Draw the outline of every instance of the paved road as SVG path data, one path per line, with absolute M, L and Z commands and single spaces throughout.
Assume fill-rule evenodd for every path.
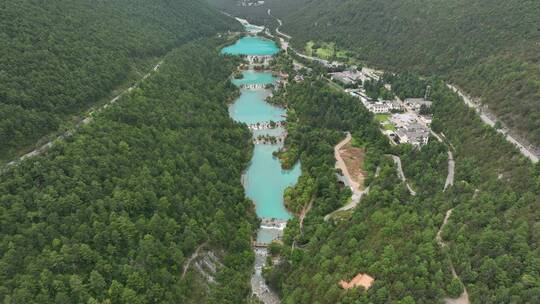
M 400 178 L 406 185 L 411 195 L 415 196 L 416 194 L 416 193 L 412 188 L 407 181 L 402 168 L 402 164 L 401 160 L 398 156 L 394 155 L 391 155 L 393 159 L 395 164 L 397 165 L 397 169 L 398 175 Z
M 444 228 L 447 224 L 450 217 L 454 209 L 449 209 L 446 213 L 443 223 L 438 231 L 436 235 L 436 240 L 441 248 L 447 247 L 447 245 L 442 239 L 441 235 Z M 463 292 L 459 297 L 455 299 L 449 298 L 444 299 L 445 304 L 468 304 L 470 303 L 467 290 L 463 285 Z M 452 262 L 450 260 L 450 267 L 453 277 L 459 279 L 456 272 Z
M 63 140 L 73 135 L 77 129 L 78 129 L 82 126 L 86 125 L 93 121 L 93 116 L 92 116 L 95 112 L 99 112 L 107 108 L 119 100 L 121 96 L 132 91 L 134 89 L 139 86 L 140 82 L 146 80 L 151 74 L 155 72 L 159 69 L 163 62 L 164 61 L 160 61 L 151 71 L 143 76 L 141 80 L 122 92 L 100 108 L 95 111 L 89 113 L 89 115 L 77 123 L 74 128 L 71 129 L 58 136 L 54 139 L 33 150 L 18 158 L 8 163 L 2 168 L 0 169 L 0 173 L 4 172 L 8 168 L 15 165 L 24 160 L 41 154 L 46 151 L 53 146 L 55 142 L 59 140 Z
M 271 14 L 271 9 L 268 9 L 267 12 L 267 14 L 271 17 L 275 18 L 277 21 L 279 25 L 276 29 L 276 33 L 290 40 L 292 37 L 280 31 L 280 27 L 282 26 L 282 20 L 276 17 Z
M 495 116 L 491 114 L 488 116 L 485 111 L 481 110 L 481 106 L 478 99 L 473 98 L 468 95 L 456 86 L 451 84 L 447 84 L 447 87 L 454 91 L 461 97 L 465 104 L 474 109 L 478 114 L 483 122 L 487 124 L 492 127 L 494 127 L 496 123 L 496 119 L 493 119 L 489 116 Z M 498 132 L 503 134 L 507 141 L 515 145 L 524 156 L 530 159 L 534 163 L 538 163 L 539 159 L 538 155 L 524 144 L 523 144 L 516 138 L 509 134 L 507 129 L 499 129 Z

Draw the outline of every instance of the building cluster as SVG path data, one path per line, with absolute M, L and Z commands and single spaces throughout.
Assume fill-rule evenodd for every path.
M 376 114 L 384 114 L 394 112 L 398 112 L 403 111 L 403 106 L 399 101 L 395 100 L 390 101 L 388 100 L 375 100 L 366 95 L 365 90 L 362 88 L 358 89 L 345 89 L 352 97 L 357 97 L 368 110 Z
M 391 115 L 389 122 L 393 124 L 397 129 L 394 131 L 386 131 L 389 136 L 397 143 L 407 143 L 411 144 L 416 147 L 419 147 L 428 143 L 430 132 L 428 127 L 424 124 L 419 123 L 418 116 L 410 113 L 398 113 Z
M 390 124 L 396 127 L 384 132 L 397 144 L 403 143 L 407 143 L 417 147 L 427 144 L 429 140 L 430 131 L 428 126 L 431 124 L 431 116 L 427 115 L 421 115 L 420 110 L 423 108 L 429 109 L 433 102 L 420 98 L 413 98 L 407 99 L 403 102 L 399 100 L 374 100 L 367 96 L 364 89 L 347 89 L 346 91 L 351 95 L 358 98 L 369 111 L 375 114 L 387 114 L 392 113 L 388 121 L 380 122 L 383 124 Z
M 348 70 L 340 72 L 330 73 L 331 77 L 332 80 L 341 82 L 342 83 L 346 85 L 354 85 L 364 81 L 366 77 L 363 73 L 354 69 L 350 69 L 352 70 Z
M 423 106 L 427 108 L 430 108 L 432 104 L 432 102 L 424 99 L 425 98 L 409 98 L 404 100 L 405 104 L 413 110 L 419 113 L 422 107 Z

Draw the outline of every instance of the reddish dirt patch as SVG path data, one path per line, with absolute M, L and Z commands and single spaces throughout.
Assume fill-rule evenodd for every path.
M 350 175 L 352 180 L 359 185 L 357 190 L 364 190 L 364 185 L 365 173 L 362 169 L 365 155 L 365 149 L 361 148 L 353 147 L 350 142 L 342 147 L 339 151 L 340 155 L 341 156 Z
M 349 282 L 347 282 L 343 280 L 340 281 L 339 284 L 343 289 L 349 289 L 360 286 L 363 286 L 366 290 L 370 288 L 374 281 L 374 278 L 364 273 L 359 273 Z

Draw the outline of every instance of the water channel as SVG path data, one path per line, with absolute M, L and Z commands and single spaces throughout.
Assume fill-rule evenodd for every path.
M 283 198 L 284 191 L 287 187 L 295 184 L 301 173 L 300 164 L 295 165 L 291 170 L 283 170 L 278 159 L 271 154 L 282 147 L 282 143 L 272 144 L 256 142 L 250 164 L 242 178 L 246 194 L 255 204 L 257 216 L 262 219 L 262 223 L 257 235 L 257 244 L 267 244 L 281 237 L 286 223 L 292 216 L 285 208 Z M 286 120 L 286 110 L 270 104 L 264 100 L 271 94 L 271 89 L 265 89 L 264 85 L 276 83 L 277 79 L 270 71 L 255 71 L 250 69 L 243 72 L 243 79 L 233 79 L 234 84 L 238 86 L 254 84 L 263 85 L 263 88 L 241 88 L 240 97 L 229 107 L 229 114 L 234 120 L 250 125 L 272 121 L 277 122 Z M 235 44 L 223 49 L 222 53 L 234 55 L 242 55 L 261 56 L 274 55 L 280 50 L 273 41 L 254 36 L 247 36 L 238 40 Z M 261 272 L 266 263 L 267 249 L 258 247 L 254 249 L 256 254 L 255 269 L 251 282 L 253 292 L 265 303 L 279 303 L 279 299 L 265 284 Z M 254 139 L 260 135 L 269 135 L 279 137 L 285 135 L 283 127 L 269 129 L 257 129 L 252 131 Z

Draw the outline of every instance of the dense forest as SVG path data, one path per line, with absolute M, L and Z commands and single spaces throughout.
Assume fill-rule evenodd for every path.
M 287 146 L 280 154 L 285 166 L 299 158 L 302 162 L 302 176 L 296 186 L 286 192 L 290 208 L 296 212 L 312 201 L 313 205 L 300 230 L 297 219 L 292 220 L 286 230 L 283 246 L 273 246 L 273 252 L 283 255 L 283 261 L 264 272 L 268 281 L 282 296 L 285 303 L 433 303 L 460 296 L 465 284 L 471 303 L 536 303 L 540 300 L 539 269 L 540 261 L 539 215 L 540 197 L 540 165 L 533 166 L 510 144 L 492 128 L 485 127 L 475 113 L 467 108 L 439 79 L 423 79 L 414 74 L 385 75 L 383 82 L 392 84 L 393 93 L 403 98 L 422 95 L 427 85 L 431 85 L 434 117 L 433 128 L 445 139 L 442 144 L 432 137 L 430 143 L 419 150 L 406 145 L 391 147 L 379 131 L 371 115 L 355 100 L 338 92 L 320 80 L 310 79 L 300 84 L 293 84 L 275 94 L 271 101 L 289 107 Z M 344 131 L 352 132 L 355 145 L 366 148 L 364 168 L 368 174 L 365 184 L 370 186 L 370 192 L 353 212 L 340 212 L 326 223 L 322 217 L 346 202 L 350 192 L 340 186 L 335 176 L 333 147 L 343 136 Z M 375 277 L 375 284 L 365 293 L 359 289 L 346 291 L 339 288 L 339 280 L 349 280 L 361 271 Z M 405 173 L 417 195 L 412 197 L 396 175 L 396 169 L 388 154 L 400 155 Z M 456 184 L 447 191 L 443 192 L 447 169 L 447 149 L 453 151 L 456 162 Z M 448 209 L 454 209 L 449 222 L 442 231 L 443 240 L 450 246 L 447 250 L 436 243 L 436 236 Z M 455 266 L 459 279 L 451 279 L 450 264 Z M 375 178 L 376 166 L 381 173 Z
M 266 276 L 272 286 L 282 294 L 285 303 L 434 303 L 444 296 L 458 294 L 462 288 L 451 279 L 447 263 L 434 238 L 440 223 L 439 200 L 428 197 L 429 191 L 420 191 L 419 197 L 412 197 L 398 178 L 393 162 L 387 154 L 393 153 L 412 158 L 419 158 L 413 162 L 433 172 L 434 177 L 426 174 L 439 187 L 438 179 L 446 172 L 435 172 L 441 163 L 435 156 L 439 154 L 438 142 L 418 155 L 411 149 L 393 149 L 380 132 L 371 114 L 355 99 L 332 89 L 323 81 L 311 79 L 302 84 L 290 84 L 286 91 L 273 98 L 287 103 L 289 112 L 287 128 L 289 132 L 285 149 L 280 155 L 286 164 L 299 157 L 302 163 L 302 176 L 298 184 L 288 193 L 295 204 L 307 204 L 311 199 L 314 205 L 304 222 L 304 230 L 300 232 L 297 219 L 291 221 L 287 227 L 281 252 L 286 257 L 283 262 L 266 271 Z M 366 159 L 364 167 L 371 190 L 354 212 L 339 214 L 336 219 L 325 222 L 322 218 L 345 203 L 351 195 L 350 191 L 338 183 L 334 166 L 333 146 L 343 138 L 346 130 L 353 134 L 355 145 L 366 148 Z M 346 293 L 337 285 L 340 280 L 349 280 L 360 272 L 367 272 L 376 279 L 374 286 L 366 293 L 357 288 Z M 432 183 L 424 184 L 421 176 L 412 175 L 418 186 L 427 189 L 433 187 Z M 422 157 L 433 160 L 425 163 Z M 380 173 L 375 177 L 378 166 Z M 291 250 L 292 243 L 297 247 Z
M 0 3 L 0 103 L 0 160 L 9 160 L 23 149 L 28 148 L 44 135 L 64 127 L 92 104 L 109 95 L 113 89 L 129 80 L 133 81 L 138 79 L 154 58 L 161 56 L 174 47 L 197 37 L 210 35 L 239 26 L 230 19 L 210 8 L 204 2 L 192 0 L 170 1 L 115 0 L 111 1 L 76 0 L 42 1 L 36 0 L 7 0 Z
M 233 60 L 218 56 L 218 46 L 214 40 L 185 45 L 166 56 L 162 69 L 142 83 L 140 87 L 97 116 L 94 123 L 87 125 L 71 138 L 54 146 L 47 154 L 27 160 L 3 174 L 0 186 L 0 302 L 7 303 L 242 303 L 250 296 L 249 279 L 254 256 L 249 241 L 257 224 L 252 203 L 245 199 L 240 177 L 250 158 L 251 134 L 245 126 L 234 122 L 228 116 L 227 103 L 237 95 L 237 89 L 227 80 L 238 63 Z M 185 279 L 181 279 L 182 268 L 192 253 L 204 242 L 219 256 L 223 265 L 218 270 L 215 284 L 208 284 L 190 269 Z
M 338 48 L 348 50 L 358 59 L 372 65 L 395 71 L 415 71 L 427 75 L 436 74 L 461 87 L 473 95 L 482 97 L 482 101 L 501 118 L 502 122 L 516 130 L 531 142 L 540 145 L 540 69 L 539 65 L 540 57 L 539 47 L 540 39 L 540 2 L 533 0 L 454 0 L 445 1 L 413 0 L 384 1 L 376 0 L 342 0 L 338 1 L 316 0 L 309 1 L 303 0 L 266 0 L 263 8 L 239 8 L 234 0 L 210 0 L 222 8 L 240 15 L 250 17 L 260 23 L 272 23 L 263 17 L 267 8 L 271 8 L 274 15 L 284 20 L 282 31 L 293 36 L 293 42 L 301 50 L 308 41 L 323 42 L 335 42 Z

